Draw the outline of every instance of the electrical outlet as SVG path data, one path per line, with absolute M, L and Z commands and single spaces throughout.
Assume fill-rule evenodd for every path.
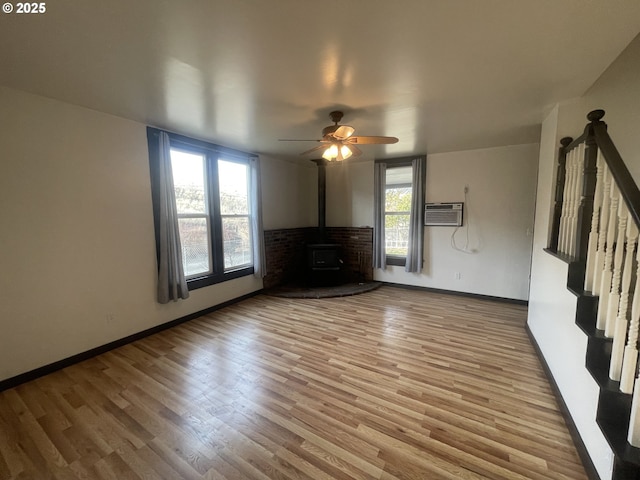
M 454 277 L 456 280 L 460 280 L 461 278 L 461 274 L 460 272 L 456 272 L 454 273 Z
M 469 191 L 469 186 L 467 183 L 464 187 L 464 193 L 468 193 Z

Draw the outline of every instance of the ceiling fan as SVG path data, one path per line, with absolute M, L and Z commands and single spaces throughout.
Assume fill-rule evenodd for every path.
M 322 139 L 318 140 L 280 140 L 283 141 L 311 141 L 320 142 L 324 144 L 301 153 L 301 155 L 305 155 L 322 150 L 324 150 L 322 157 L 329 161 L 339 161 L 344 160 L 352 156 L 360 156 L 362 152 L 357 145 L 376 144 L 394 144 L 398 142 L 398 138 L 385 136 L 358 136 L 354 135 L 355 129 L 348 125 L 338 125 L 343 116 L 343 111 L 333 111 L 328 115 L 335 124 L 325 127 L 322 131 Z

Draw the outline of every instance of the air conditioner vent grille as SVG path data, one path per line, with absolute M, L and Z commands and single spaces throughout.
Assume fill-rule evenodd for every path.
M 425 205 L 424 220 L 424 226 L 462 226 L 463 220 L 463 203 L 429 203 Z

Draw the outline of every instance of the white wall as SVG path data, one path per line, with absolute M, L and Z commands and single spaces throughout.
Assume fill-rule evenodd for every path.
M 3 152 L 0 179 L 0 266 L 0 380 L 5 379 L 262 288 L 262 281 L 249 276 L 194 291 L 188 300 L 161 306 L 155 300 L 156 258 L 145 125 L 0 86 L 0 143 Z M 307 194 L 298 184 L 299 176 L 315 178 L 313 170 L 301 171 L 296 166 L 266 158 L 262 165 L 265 180 L 263 186 L 267 224 L 299 226 L 309 218 Z
M 640 96 L 640 37 L 637 37 L 582 98 L 570 100 L 555 107 L 544 122 L 541 145 L 533 254 L 528 324 L 549 366 L 574 421 L 602 479 L 611 478 L 612 465 L 611 452 L 595 421 L 597 386 L 584 367 L 586 348 L 586 337 L 575 324 L 575 300 L 566 290 L 566 265 L 542 251 L 547 246 L 554 185 L 555 165 L 560 138 L 567 136 L 578 137 L 587 123 L 586 116 L 589 111 L 598 108 L 606 110 L 605 120 L 608 124 L 610 134 L 637 184 L 640 179 L 640 144 L 637 139 L 640 128 L 639 102 Z
M 469 238 L 468 250 L 476 250 L 471 254 L 456 251 L 451 246 L 452 227 L 425 227 L 425 265 L 421 274 L 407 274 L 402 267 L 388 267 L 385 271 L 375 270 L 375 280 L 523 300 L 528 298 L 529 274 L 534 210 L 538 144 L 531 144 L 427 155 L 426 202 L 465 202 L 464 186 L 470 186 L 465 207 L 465 226 L 456 232 L 456 243 L 459 248 L 465 245 L 468 230 Z M 373 224 L 373 162 L 345 163 L 330 166 L 327 170 L 327 225 L 332 226 L 360 226 Z
M 586 116 L 589 111 L 596 109 L 604 109 L 606 113 L 603 120 L 608 124 L 608 131 L 636 182 L 640 185 L 640 149 L 638 140 L 640 129 L 640 36 L 637 36 L 583 97 L 566 102 L 561 105 L 559 115 L 558 135 L 576 137 L 581 134 L 587 121 Z
M 266 156 L 261 156 L 263 193 L 262 191 L 264 230 L 317 226 L 317 165 L 311 162 L 301 162 L 295 163 Z
M 354 161 L 350 160 L 346 162 L 337 162 L 328 164 L 326 170 L 326 222 L 328 227 L 341 227 L 352 226 L 356 227 L 373 226 L 373 163 L 369 161 Z

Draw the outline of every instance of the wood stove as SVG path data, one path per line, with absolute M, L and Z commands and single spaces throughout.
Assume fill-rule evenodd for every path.
M 342 274 L 342 270 L 343 262 L 341 258 L 341 249 L 339 244 L 323 243 L 307 244 L 307 271 L 308 283 L 315 285 L 337 285 L 343 281 Z
M 307 247 L 307 259 L 308 267 L 312 269 L 331 270 L 335 270 L 339 269 L 341 265 L 341 261 L 339 257 L 340 251 L 340 245 L 336 244 L 309 244 Z

